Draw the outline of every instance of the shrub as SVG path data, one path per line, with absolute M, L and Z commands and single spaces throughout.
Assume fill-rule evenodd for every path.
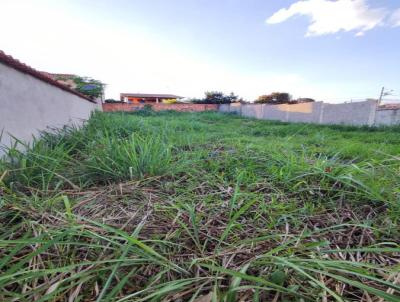
M 123 101 L 112 99 L 107 99 L 103 101 L 106 103 L 125 103 Z
M 103 93 L 105 85 L 99 81 L 88 77 L 80 77 L 76 76 L 73 80 L 76 86 L 75 90 L 91 98 L 96 98 L 100 97 Z
M 259 96 L 255 103 L 262 104 L 297 104 L 302 103 L 315 102 L 315 100 L 311 98 L 304 98 L 292 99 L 291 95 L 288 93 L 275 92 L 267 95 L 263 95 Z
M 151 104 L 145 104 L 142 109 L 140 109 L 133 113 L 143 116 L 151 116 L 155 114 L 155 110 L 154 112 L 153 107 Z
M 198 104 L 202 104 L 204 103 L 204 99 L 196 98 L 190 98 L 192 99 L 188 99 L 187 102 L 190 103 Z
M 143 108 L 143 110 L 148 111 L 153 111 L 153 108 L 151 104 L 145 104 Z
M 304 103 L 315 102 L 315 100 L 311 98 L 299 98 L 295 100 L 292 100 L 288 103 L 291 104 L 297 104 Z
M 204 104 L 228 104 L 239 101 L 238 100 L 238 96 L 237 96 L 232 92 L 228 95 L 226 95 L 222 92 L 215 91 L 211 91 L 209 92 L 205 92 L 205 98 L 203 99 L 193 99 L 192 101 L 193 103 Z
M 291 99 L 291 95 L 289 93 L 283 92 L 274 92 L 268 95 L 263 95 L 259 96 L 255 103 L 262 104 L 286 104 L 290 103 Z

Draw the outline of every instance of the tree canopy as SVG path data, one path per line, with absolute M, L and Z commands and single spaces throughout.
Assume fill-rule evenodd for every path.
M 283 92 L 272 92 L 274 93 L 259 96 L 255 102 L 255 103 L 260 104 L 269 104 L 273 105 L 282 104 L 294 104 L 311 102 L 315 102 L 315 100 L 310 98 L 304 98 L 292 99 L 292 97 L 289 93 Z
M 238 96 L 233 93 L 233 92 L 228 95 L 224 94 L 223 92 L 215 91 L 208 91 L 210 92 L 205 92 L 205 97 L 202 99 L 196 99 L 192 100 L 193 103 L 204 104 L 228 104 L 239 101 L 238 100 Z

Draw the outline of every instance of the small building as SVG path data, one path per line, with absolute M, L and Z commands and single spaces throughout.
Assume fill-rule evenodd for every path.
M 73 74 L 50 73 L 41 71 L 42 73 L 56 81 L 67 86 L 72 89 L 81 93 L 96 101 L 100 107 L 104 100 L 104 84 L 99 81 L 87 77 L 83 77 Z
M 120 100 L 123 102 L 131 104 L 146 104 L 157 103 L 161 103 L 167 100 L 175 100 L 182 99 L 183 97 L 171 94 L 152 94 L 132 93 L 121 93 L 120 96 Z
M 51 78 L 75 90 L 76 90 L 77 86 L 77 85 L 74 80 L 77 76 L 73 74 L 67 74 L 53 73 L 43 72 L 42 70 L 42 73 Z

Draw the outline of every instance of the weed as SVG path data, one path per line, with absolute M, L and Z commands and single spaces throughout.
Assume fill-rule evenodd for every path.
M 237 116 L 214 113 L 151 112 L 121 113 L 96 113 L 81 129 L 67 127 L 44 133 L 29 146 L 18 142 L 8 149 L 0 165 L 0 301 L 337 301 L 399 301 L 400 230 L 398 225 L 400 214 L 400 140 L 397 128 L 367 128 L 289 124 L 248 119 Z

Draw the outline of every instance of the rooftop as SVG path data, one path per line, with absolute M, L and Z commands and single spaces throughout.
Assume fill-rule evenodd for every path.
M 400 103 L 393 103 L 391 104 L 384 104 L 379 106 L 378 110 L 395 110 L 400 109 Z
M 41 72 L 48 76 L 56 80 L 61 79 L 59 78 L 72 79 L 77 76 L 73 74 L 51 73 L 45 72 L 44 72 Z
M 184 97 L 176 95 L 170 94 L 153 94 L 135 93 L 122 93 L 120 94 L 121 98 L 125 97 L 140 98 L 155 98 L 172 99 L 179 99 Z

